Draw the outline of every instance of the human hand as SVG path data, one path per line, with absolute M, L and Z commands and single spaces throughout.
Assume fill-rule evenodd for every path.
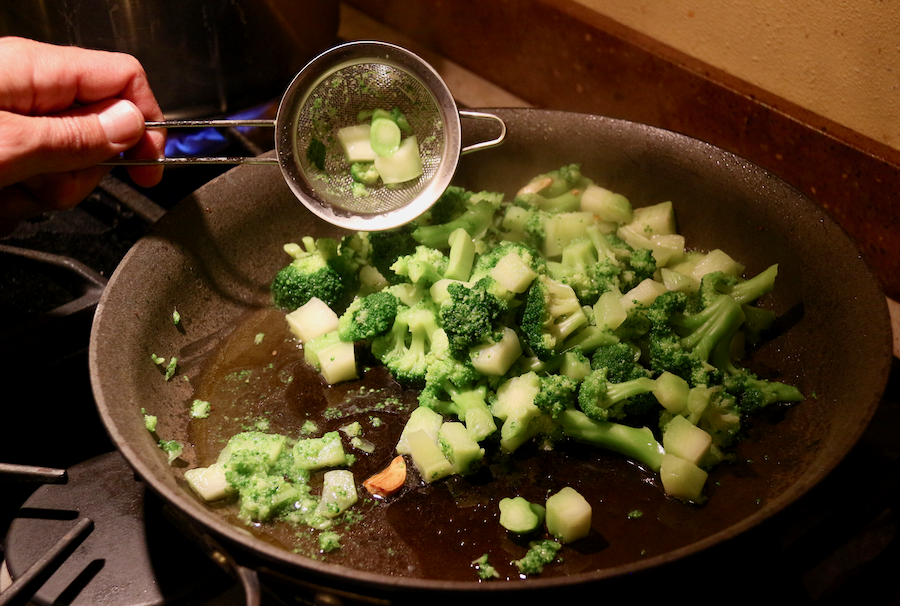
M 162 112 L 151 90 L 144 70 L 135 58 L 126 54 L 51 45 L 20 38 L 0 38 L 0 235 L 10 232 L 20 220 L 51 210 L 70 209 L 87 197 L 112 167 L 98 165 L 124 152 L 130 157 L 155 158 L 164 156 L 165 132 L 161 130 L 145 130 L 144 121 L 163 119 Z M 157 184 L 162 177 L 162 165 L 129 167 L 129 174 L 136 184 L 146 188 Z

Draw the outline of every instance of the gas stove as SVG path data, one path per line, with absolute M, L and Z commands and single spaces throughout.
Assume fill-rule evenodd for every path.
M 92 315 L 107 280 L 130 247 L 174 204 L 230 167 L 216 165 L 169 168 L 161 185 L 148 191 L 135 187 L 118 168 L 77 208 L 28 220 L 0 242 L 0 353 L 9 381 L 3 407 L 4 438 L 0 442 L 0 537 L 3 547 L 0 575 L 0 604 L 24 603 L 32 597 L 36 604 L 234 604 L 251 603 L 239 581 L 225 573 L 185 532 L 176 514 L 136 477 L 110 441 L 97 414 L 89 381 L 87 350 Z M 900 424 L 900 364 L 896 360 L 888 387 L 872 424 L 848 457 L 819 485 L 793 506 L 730 546 L 744 555 L 736 577 L 760 580 L 747 594 L 770 593 L 796 604 L 900 604 L 898 521 L 900 488 L 896 434 Z M 209 133 L 209 154 L 256 155 L 269 149 L 271 133 L 248 130 Z M 16 597 L 4 591 L 14 583 L 28 586 Z M 697 578 L 693 582 L 713 588 L 726 584 Z M 30 569 L 36 561 L 45 567 L 37 573 Z

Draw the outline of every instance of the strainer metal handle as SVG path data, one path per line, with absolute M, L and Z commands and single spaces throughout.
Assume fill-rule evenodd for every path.
M 117 158 L 100 163 L 106 166 L 178 165 L 192 165 L 196 164 L 211 165 L 258 164 L 278 165 L 278 159 L 271 157 L 215 156 L 171 157 L 136 159 Z M 267 119 L 190 119 L 182 120 L 145 121 L 145 128 L 149 129 L 170 128 L 208 128 L 267 127 L 274 128 L 276 124 L 275 120 Z
M 132 166 L 147 165 L 192 165 L 196 164 L 215 165 L 250 164 L 278 164 L 278 159 L 271 157 L 215 156 L 190 156 L 188 157 L 172 157 L 137 159 L 117 158 L 100 164 L 110 166 L 128 165 Z M 190 120 L 177 120 L 147 121 L 144 127 L 149 129 L 162 128 L 224 128 L 247 127 L 275 127 L 275 121 L 268 119 L 192 119 Z M 489 113 L 467 110 L 459 110 L 460 117 L 473 119 L 493 121 L 499 126 L 500 132 L 495 138 L 465 146 L 460 150 L 461 154 L 482 150 L 500 145 L 506 137 L 506 126 L 503 120 Z

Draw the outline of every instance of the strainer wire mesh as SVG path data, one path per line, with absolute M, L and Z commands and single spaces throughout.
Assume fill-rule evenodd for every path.
M 297 115 L 295 153 L 300 172 L 317 196 L 334 207 L 361 215 L 386 213 L 405 207 L 424 190 L 436 175 L 446 150 L 442 109 L 432 93 L 418 78 L 401 67 L 382 60 L 364 59 L 341 64 L 320 77 L 300 104 Z M 361 123 L 360 114 L 379 108 L 389 111 L 397 108 L 404 113 L 417 140 L 423 167 L 423 174 L 412 182 L 388 186 L 369 186 L 364 196 L 355 190 L 348 163 L 336 135 L 340 128 Z M 307 151 L 320 143 L 325 146 L 324 164 L 320 169 Z

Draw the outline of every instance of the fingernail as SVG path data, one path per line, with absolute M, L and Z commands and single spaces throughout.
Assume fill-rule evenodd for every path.
M 98 114 L 100 124 L 109 142 L 115 144 L 125 144 L 134 142 L 143 130 L 143 119 L 138 109 L 129 101 L 122 99 L 110 104 Z

